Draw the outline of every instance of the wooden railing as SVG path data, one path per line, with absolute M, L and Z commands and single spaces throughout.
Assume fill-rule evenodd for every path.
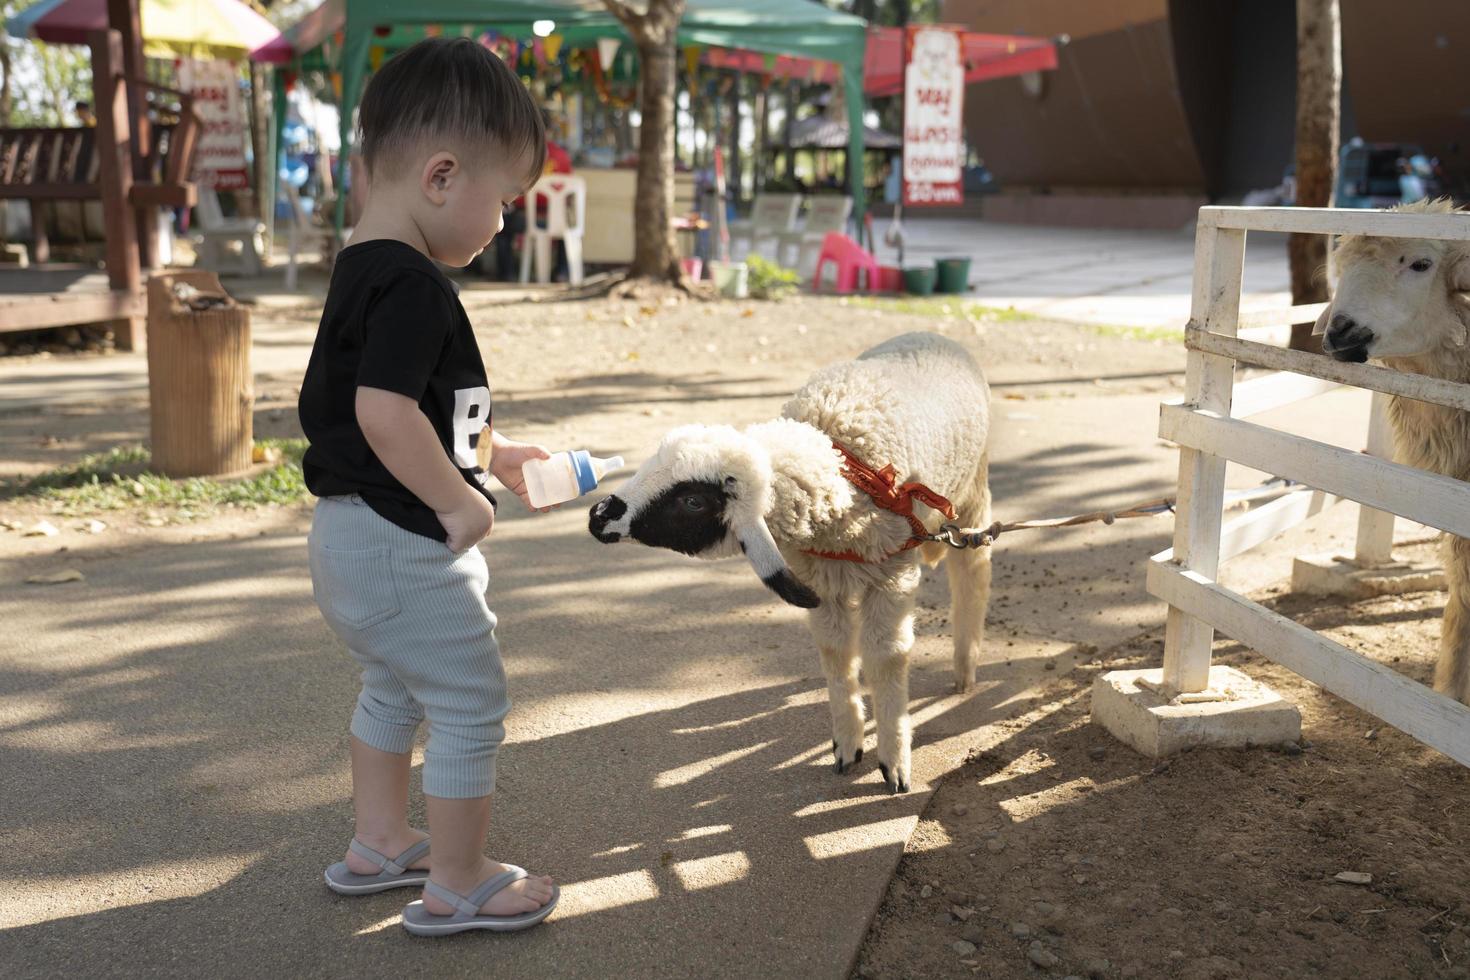
M 55 200 L 100 200 L 99 165 L 95 149 L 96 131 L 93 127 L 35 127 L 0 129 L 0 199 Z M 133 183 L 129 200 L 134 206 L 187 207 L 196 203 L 195 189 L 188 179 L 200 123 L 188 94 L 144 81 L 129 78 L 126 83 L 149 95 L 149 122 L 137 136 L 144 146 L 141 173 Z

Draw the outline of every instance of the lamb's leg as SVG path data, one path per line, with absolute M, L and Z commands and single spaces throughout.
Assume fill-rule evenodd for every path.
M 1470 706 L 1470 540 L 1451 536 L 1445 542 L 1444 557 L 1449 589 L 1449 593 L 1442 624 L 1440 654 L 1435 673 L 1435 688 Z
M 836 772 L 841 775 L 863 758 L 864 712 L 858 674 L 858 663 L 852 606 L 846 601 L 827 601 L 810 613 L 809 625 L 818 646 L 823 670 L 828 683 L 833 735 L 833 750 Z
M 983 640 L 992 576 L 991 549 L 986 547 L 951 554 L 947 560 L 954 634 L 954 675 L 956 692 L 965 692 L 974 684 L 976 665 Z
M 879 764 L 891 793 L 907 792 L 910 785 L 911 759 L 911 735 L 908 711 L 908 656 L 913 644 L 913 591 L 895 592 L 873 590 L 864 598 L 861 608 L 862 625 L 860 641 L 863 673 L 873 697 Z
M 954 669 L 956 691 L 968 691 L 974 682 L 975 668 L 983 638 L 992 576 L 991 547 L 955 551 L 946 558 L 951 597 L 951 610 L 954 627 Z M 988 484 L 988 464 L 982 460 L 976 479 L 975 496 L 977 503 L 960 515 L 970 527 L 987 527 L 991 521 L 991 502 Z

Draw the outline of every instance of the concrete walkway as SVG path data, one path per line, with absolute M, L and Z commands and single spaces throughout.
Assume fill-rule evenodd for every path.
M 1135 327 L 1183 327 L 1188 318 L 1193 274 L 1194 230 L 1160 231 L 1064 228 L 986 223 L 920 215 L 905 219 L 905 264 L 918 264 L 949 256 L 971 256 L 971 296 L 990 306 L 1009 307 L 1047 317 L 1086 323 Z M 1284 235 L 1251 234 L 1246 249 L 1242 310 L 1290 306 L 1290 288 Z M 897 261 L 894 250 L 884 247 L 879 252 L 883 262 Z M 888 220 L 875 218 L 875 230 L 881 239 Z

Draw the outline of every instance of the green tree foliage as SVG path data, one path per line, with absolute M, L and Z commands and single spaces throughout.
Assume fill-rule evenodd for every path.
M 10 37 L 8 33 L 0 36 L 0 126 L 49 126 L 74 124 L 78 121 L 73 107 L 78 101 L 91 102 L 91 76 L 89 53 L 85 47 L 47 44 L 29 39 Z M 29 0 L 0 0 L 0 17 L 8 18 L 30 6 Z

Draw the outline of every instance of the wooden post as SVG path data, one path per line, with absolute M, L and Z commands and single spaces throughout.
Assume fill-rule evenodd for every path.
M 138 0 L 107 0 L 109 29 L 119 32 L 122 57 L 120 70 L 126 79 L 141 81 L 145 78 L 146 67 L 143 52 Z M 151 130 L 144 93 L 137 85 L 125 83 L 129 121 L 131 168 L 135 181 L 147 182 L 150 178 L 146 162 L 147 150 L 151 143 Z M 139 261 L 142 268 L 156 268 L 158 261 L 157 222 L 150 206 L 144 220 L 134 220 L 139 246 Z
M 1395 514 L 1360 505 L 1355 548 L 1355 560 L 1360 567 L 1380 566 L 1391 562 Z M 1393 459 L 1393 435 L 1387 413 L 1389 395 L 1374 391 L 1372 397 L 1366 452 L 1372 456 L 1383 459 Z
M 1302 207 L 1327 207 L 1332 203 L 1337 164 L 1340 120 L 1341 46 L 1339 0 L 1297 0 L 1296 205 Z M 1287 239 L 1293 305 L 1327 301 L 1326 272 L 1328 235 L 1293 233 Z M 1304 350 L 1320 350 L 1320 341 L 1312 335 L 1312 323 L 1293 324 L 1291 347 Z
M 182 270 L 152 277 L 148 285 L 148 319 L 153 341 L 149 349 L 149 369 L 152 469 L 170 476 L 222 475 L 239 472 L 251 466 L 252 446 L 253 378 L 250 366 L 250 310 L 234 305 L 198 312 L 188 309 L 173 294 L 174 283 L 185 283 L 206 294 L 226 295 L 215 274 L 200 270 Z
M 123 82 L 123 52 L 121 36 L 115 29 L 91 33 L 94 102 L 97 116 L 95 151 L 99 164 L 99 181 L 106 230 L 106 266 L 111 289 L 137 294 L 140 290 L 141 270 L 136 212 L 129 202 L 133 181 L 127 87 Z M 144 327 L 142 319 L 131 317 L 110 322 L 120 350 L 141 350 L 145 343 Z
M 1176 564 L 1211 579 L 1217 575 L 1226 459 L 1181 446 L 1173 553 Z M 1202 214 L 1197 227 L 1191 321 L 1205 330 L 1234 337 L 1237 329 L 1246 232 L 1219 228 Z M 1164 691 L 1168 696 L 1204 690 L 1208 685 L 1213 628 L 1171 605 L 1167 616 L 1163 676 Z M 1185 405 L 1210 411 L 1230 415 L 1235 361 L 1230 358 L 1191 349 L 1187 363 Z

